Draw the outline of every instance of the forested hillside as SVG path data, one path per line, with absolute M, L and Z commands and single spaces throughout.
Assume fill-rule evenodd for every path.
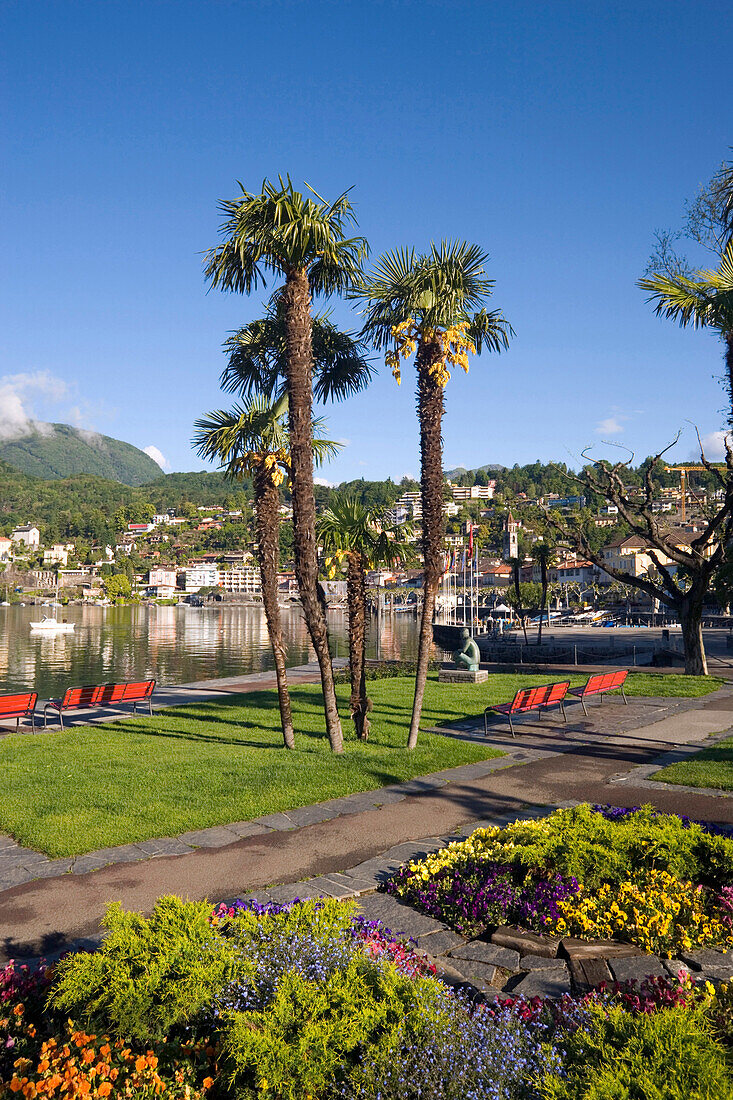
M 38 430 L 21 438 L 0 442 L 0 458 L 26 473 L 40 478 L 57 479 L 83 474 L 90 474 L 118 481 L 127 485 L 141 485 L 160 474 L 160 467 L 145 453 L 129 443 L 93 432 L 83 431 L 66 424 L 40 424 Z

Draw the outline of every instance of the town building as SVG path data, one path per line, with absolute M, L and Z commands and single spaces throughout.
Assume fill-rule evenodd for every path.
M 453 500 L 462 502 L 480 500 L 491 500 L 494 496 L 496 485 L 496 480 L 490 480 L 487 485 L 460 486 L 450 485 Z
M 215 565 L 198 565 L 192 567 L 188 567 L 179 574 L 179 585 L 188 593 L 197 592 L 204 587 L 219 587 L 219 568 Z
M 10 561 L 13 543 L 11 539 L 4 536 L 0 536 L 0 561 Z
M 40 532 L 38 528 L 30 524 L 26 524 L 14 528 L 10 537 L 13 543 L 23 544 L 29 548 L 38 548 L 40 545 Z
M 44 566 L 48 566 L 56 564 L 60 564 L 64 566 L 68 565 L 69 554 L 73 552 L 74 548 L 74 543 L 67 544 L 55 544 L 44 550 L 43 557 L 43 562 Z
M 261 575 L 258 567 L 241 565 L 219 570 L 219 586 L 226 592 L 261 595 Z
M 518 556 L 518 529 L 519 525 L 510 510 L 505 518 L 502 546 L 502 551 L 503 559 L 507 561 Z

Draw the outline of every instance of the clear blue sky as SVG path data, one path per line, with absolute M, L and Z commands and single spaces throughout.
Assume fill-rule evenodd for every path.
M 201 468 L 189 445 L 194 418 L 231 400 L 220 395 L 221 345 L 228 331 L 261 313 L 262 295 L 249 299 L 205 291 L 200 254 L 218 241 L 218 199 L 235 195 L 237 178 L 254 190 L 265 177 L 287 172 L 329 196 L 351 185 L 360 225 L 376 256 L 386 249 L 450 236 L 477 241 L 489 251 L 495 298 L 518 333 L 509 353 L 479 358 L 446 389 L 445 465 L 571 459 L 588 443 L 615 437 L 645 456 L 687 425 L 677 457 L 692 454 L 691 420 L 705 436 L 722 428 L 721 347 L 710 334 L 683 331 L 655 317 L 635 285 L 651 249 L 653 229 L 682 223 L 685 201 L 710 177 L 733 143 L 730 83 L 730 2 L 431 2 L 299 2 L 6 0 L 1 6 L 3 195 L 0 396 L 7 413 L 67 420 L 161 451 L 174 470 Z M 418 473 L 418 439 L 411 369 L 398 390 L 384 366 L 368 393 L 329 411 L 331 435 L 350 442 L 324 475 L 332 480 Z M 345 304 L 335 303 L 335 317 L 346 326 L 358 323 Z

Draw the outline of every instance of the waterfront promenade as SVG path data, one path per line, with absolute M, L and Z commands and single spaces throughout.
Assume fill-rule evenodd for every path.
M 507 755 L 386 787 L 248 821 L 54 861 L 18 847 L 10 837 L 0 839 L 0 960 L 55 953 L 98 933 L 99 921 L 108 902 L 119 899 L 125 907 L 149 911 L 156 897 L 167 892 L 215 901 L 237 895 L 262 894 L 282 899 L 321 893 L 336 896 L 370 892 L 387 872 L 420 848 L 440 846 L 453 834 L 469 832 L 478 822 L 499 822 L 580 800 L 628 806 L 650 801 L 661 810 L 733 824 L 733 795 L 656 784 L 647 777 L 660 763 L 698 749 L 707 738 L 727 733 L 733 725 L 733 686 L 727 685 L 700 699 L 671 698 L 633 699 L 628 707 L 612 698 L 593 708 L 588 720 L 574 707 L 567 729 L 549 718 L 541 725 L 525 720 L 514 742 L 500 722 L 493 729 L 488 743 Z M 166 705 L 269 686 L 266 674 L 223 682 L 192 684 L 160 694 Z M 446 736 L 485 740 L 474 722 L 445 732 Z M 318 679 L 313 665 L 291 670 L 294 682 Z

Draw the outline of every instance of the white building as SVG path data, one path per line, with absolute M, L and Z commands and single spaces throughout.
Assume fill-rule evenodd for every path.
M 148 587 L 159 586 L 169 587 L 175 589 L 177 580 L 177 575 L 176 570 L 163 567 L 157 567 L 150 570 L 148 577 Z
M 219 583 L 219 568 L 215 565 L 197 565 L 199 566 L 189 567 L 183 571 L 184 583 L 184 588 L 187 593 L 194 593 L 199 591 L 203 587 L 218 587 Z
M 44 567 L 55 564 L 60 564 L 64 566 L 68 565 L 68 561 L 69 553 L 74 550 L 74 544 L 55 544 L 44 551 L 43 558 Z
M 492 480 L 485 486 L 480 485 L 466 486 L 459 486 L 451 485 L 451 490 L 454 501 L 490 500 L 493 499 L 496 485 L 496 481 Z
M 32 525 L 22 525 L 15 528 L 11 533 L 11 540 L 16 543 L 22 543 L 31 548 L 38 548 L 40 544 L 40 532 L 38 528 Z
M 257 595 L 261 595 L 261 580 L 259 568 L 251 566 L 240 566 L 219 571 L 219 584 L 224 591 Z
M 0 536 L 0 561 L 6 561 L 10 559 L 12 546 L 12 540 L 4 536 Z

